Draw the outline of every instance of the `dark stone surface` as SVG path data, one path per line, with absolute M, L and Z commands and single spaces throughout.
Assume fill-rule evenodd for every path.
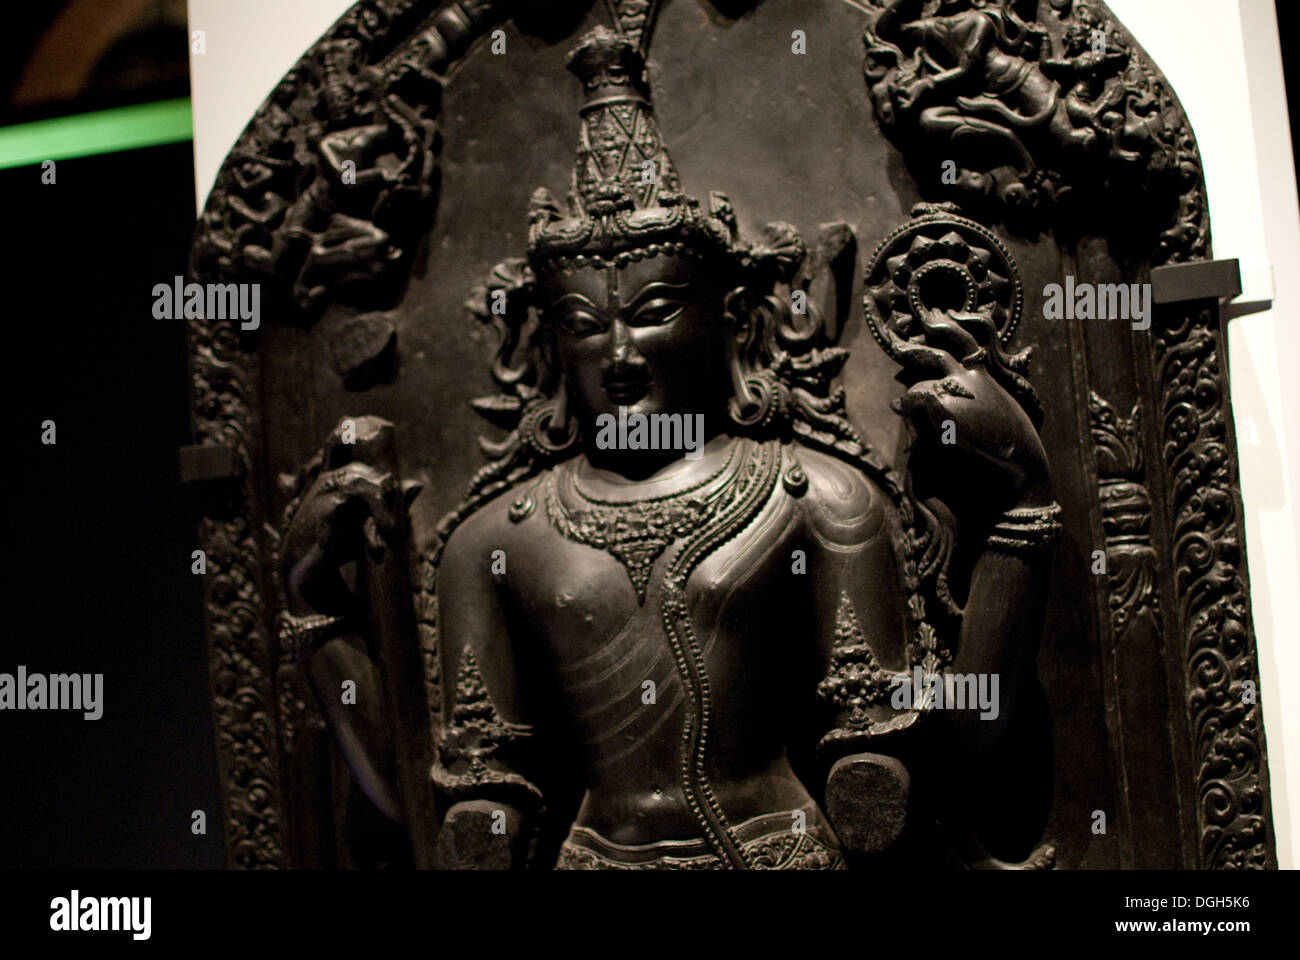
M 626 162 L 580 148 L 579 196 L 570 208 L 531 190 L 569 182 L 579 99 L 563 56 L 605 13 L 574 2 L 518 30 L 490 0 L 451 14 L 398 4 L 361 5 L 312 50 L 259 114 L 214 192 L 193 252 L 201 276 L 264 279 L 273 315 L 253 339 L 201 321 L 193 342 L 224 347 L 194 367 L 199 438 L 234 445 L 251 478 L 231 512 L 210 508 L 204 529 L 240 582 L 271 584 L 248 630 L 221 596 L 208 596 L 215 649 L 264 668 L 251 689 L 253 726 L 233 733 L 231 705 L 216 697 L 223 763 L 252 741 L 267 791 L 227 790 L 231 843 L 251 865 L 304 863 L 301 841 L 280 842 L 287 796 L 302 796 L 300 768 L 289 783 L 272 744 L 293 758 L 295 735 L 323 723 L 285 645 L 345 630 L 360 636 L 382 679 L 415 864 L 502 856 L 500 843 L 433 835 L 450 806 L 472 834 L 485 811 L 453 804 L 508 801 L 533 844 L 508 851 L 536 866 L 565 865 L 834 866 L 832 827 L 851 850 L 999 868 L 1272 865 L 1266 766 L 1257 708 L 1236 709 L 1241 683 L 1256 681 L 1218 314 L 1212 302 L 1158 309 L 1149 333 L 1121 323 L 1044 317 L 1048 282 L 1141 283 L 1153 267 L 1210 256 L 1200 159 L 1186 117 L 1140 48 L 1101 4 L 835 3 L 667 3 L 643 33 L 644 3 L 619 3 L 626 45 L 652 37 L 649 76 L 657 124 L 647 122 L 638 66 L 618 40 L 597 36 L 575 72 L 596 65 L 585 143 L 627 139 L 609 117 L 640 125 Z M 671 458 L 599 448 L 595 417 L 630 405 L 705 418 L 705 456 L 660 476 Z M 890 691 L 913 668 L 1001 678 L 994 717 L 893 707 Z M 347 423 L 364 412 L 392 423 L 380 452 L 337 457 Z M 345 759 L 366 794 L 385 795 L 392 786 L 348 746 Z M 808 833 L 766 832 L 764 817 L 815 811 Z M 634 296 L 653 281 L 679 292 L 648 314 Z M 342 860 L 366 861 L 345 828 L 332 835 Z M 427 751 L 434 750 L 436 802 L 422 795 Z M 1221 782 L 1216 759 L 1229 747 L 1243 761 Z M 656 843 L 700 844 L 669 865 Z M 343 155 L 358 158 L 356 185 L 335 176 Z M 656 160 L 654 185 L 639 181 L 635 158 Z M 808 581 L 789 580 L 797 550 L 810 562 Z M 485 38 L 500 24 L 508 53 L 495 56 Z M 929 837 L 902 830 L 902 822 L 943 824 Z M 649 225 L 639 237 L 620 217 L 633 209 Z M 665 699 L 640 701 L 646 679 Z

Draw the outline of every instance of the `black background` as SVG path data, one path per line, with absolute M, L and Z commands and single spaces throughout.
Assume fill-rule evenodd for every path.
M 200 578 L 190 573 L 198 520 L 190 496 L 177 482 L 176 448 L 189 441 L 183 321 L 154 320 L 152 287 L 183 272 L 194 221 L 193 149 L 187 144 L 57 162 L 55 185 L 42 185 L 39 166 L 0 171 L 6 238 L 3 266 L 7 443 L 3 524 L 6 560 L 0 593 L 0 671 L 104 673 L 104 716 L 92 722 L 75 712 L 9 712 L 0 717 L 0 867 L 218 867 L 224 860 L 202 629 Z M 208 835 L 191 834 L 191 811 L 207 813 Z M 58 443 L 42 445 L 40 424 L 54 419 Z

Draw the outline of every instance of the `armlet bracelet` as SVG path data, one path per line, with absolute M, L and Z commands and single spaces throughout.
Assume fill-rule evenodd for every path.
M 1058 519 L 1062 511 L 1058 504 L 1054 503 L 1044 507 L 1012 509 L 1003 514 L 993 528 L 987 542 L 990 549 L 1013 554 L 1031 552 L 1048 548 L 1059 539 L 1062 527 Z
M 295 616 L 283 611 L 279 616 L 278 625 L 279 637 L 282 645 L 292 650 L 295 655 L 301 655 L 306 648 L 316 648 L 328 640 L 343 633 L 341 626 L 344 622 L 344 617 L 320 615 Z

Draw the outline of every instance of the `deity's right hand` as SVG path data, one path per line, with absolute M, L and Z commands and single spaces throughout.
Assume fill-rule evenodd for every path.
M 969 487 L 982 466 L 995 478 L 987 505 L 996 512 L 1013 506 L 1036 507 L 1051 504 L 1049 467 L 1044 446 L 1022 396 L 1016 396 L 991 372 L 992 353 L 1000 350 L 992 324 L 985 315 L 923 310 L 920 315 L 925 334 L 925 343 L 898 340 L 893 347 L 905 367 L 904 381 L 911 386 L 893 405 L 895 411 L 910 418 L 918 429 L 918 443 L 939 458 L 931 462 L 944 465 L 945 479 L 961 488 Z M 1003 379 L 1009 383 L 1015 375 L 1005 371 Z M 1022 390 L 1032 392 L 1026 380 Z

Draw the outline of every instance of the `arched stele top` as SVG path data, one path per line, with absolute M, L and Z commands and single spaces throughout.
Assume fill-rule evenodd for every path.
M 860 0 L 866 16 L 864 75 L 881 129 L 902 152 L 926 200 L 955 202 L 963 215 L 1019 233 L 1048 232 L 1067 242 L 1070 231 L 1114 238 L 1116 248 L 1152 265 L 1209 258 L 1210 230 L 1200 158 L 1190 126 L 1173 92 L 1143 50 L 1101 2 L 1070 0 Z M 415 247 L 437 204 L 440 94 L 467 53 L 510 18 L 522 30 L 563 37 L 581 22 L 593 0 L 528 3 L 511 0 L 361 0 L 304 55 L 263 104 L 225 161 L 196 231 L 189 271 L 200 282 L 262 282 L 264 314 L 312 324 L 332 302 L 376 311 L 399 301 Z M 1173 533 L 1198 809 L 1202 867 L 1270 865 L 1260 707 L 1240 704 L 1241 683 L 1258 682 L 1246 584 L 1239 562 L 1240 516 L 1231 509 L 1235 454 L 1225 442 L 1224 362 L 1214 315 L 1190 310 L 1152 329 L 1151 377 L 1159 403 L 1169 528 Z M 265 582 L 252 490 L 258 387 L 253 354 L 258 335 L 240 332 L 237 321 L 200 317 L 189 319 L 194 442 L 231 448 L 241 475 L 206 503 L 201 523 L 211 572 L 204 583 L 221 773 L 227 786 L 225 823 L 232 864 L 250 867 L 286 865 L 278 736 L 292 737 L 286 694 L 275 683 L 276 652 L 268 634 L 277 584 Z M 653 0 L 606 0 L 613 22 L 648 45 L 658 5 Z M 732 17 L 760 5 L 756 0 L 713 0 Z M 940 63 L 924 44 L 950 45 Z

